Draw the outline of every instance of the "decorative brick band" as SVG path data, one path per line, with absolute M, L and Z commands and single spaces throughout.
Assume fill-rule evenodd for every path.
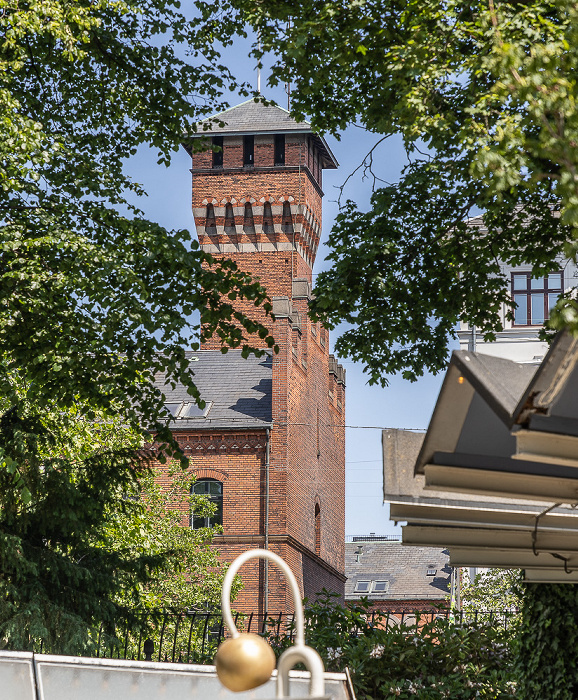
M 247 431 L 215 432 L 209 431 L 205 432 L 187 433 L 174 430 L 174 434 L 180 446 L 188 457 L 206 454 L 214 454 L 222 451 L 233 452 L 237 451 L 242 452 L 260 450 L 264 449 L 265 440 L 264 431 Z

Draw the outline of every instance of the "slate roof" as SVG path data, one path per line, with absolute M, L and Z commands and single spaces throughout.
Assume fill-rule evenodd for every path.
M 242 358 L 240 350 L 230 350 L 225 354 L 218 351 L 189 352 L 191 370 L 202 397 L 209 405 L 206 417 L 171 419 L 170 426 L 173 431 L 186 430 L 209 430 L 217 428 L 236 429 L 264 428 L 271 424 L 272 416 L 272 356 L 268 353 L 262 358 L 251 356 L 246 359 Z M 178 385 L 174 388 L 166 384 L 163 375 L 158 375 L 156 384 L 165 395 L 166 403 L 193 402 L 184 385 Z
M 385 600 L 438 600 L 446 598 L 449 593 L 451 570 L 448 550 L 436 548 L 407 546 L 398 541 L 377 541 L 371 537 L 364 541 L 359 541 L 345 543 L 345 572 L 347 576 L 345 587 L 345 599 L 358 599 L 366 594 L 354 592 L 358 581 L 389 581 L 388 593 L 370 593 L 366 595 L 370 601 Z M 428 568 L 436 569 L 436 575 L 427 575 Z
M 326 169 L 336 169 L 339 164 L 325 140 L 313 131 L 311 125 L 306 121 L 298 122 L 291 116 L 288 111 L 276 105 L 271 105 L 251 99 L 206 119 L 197 124 L 198 131 L 190 136 L 197 137 L 210 134 L 227 135 L 241 135 L 275 133 L 308 133 L 312 135 L 323 158 L 322 167 Z M 224 127 L 219 126 L 214 120 L 216 119 L 225 123 Z
M 299 131 L 306 132 L 312 132 L 311 125 L 307 122 L 298 122 L 290 116 L 288 111 L 276 105 L 268 105 L 251 99 L 213 116 L 199 123 L 205 125 L 201 128 L 207 133 L 264 133 L 268 132 L 279 133 Z M 216 118 L 226 123 L 224 129 L 215 123 L 209 123 Z M 204 126 L 210 126 L 206 132 Z

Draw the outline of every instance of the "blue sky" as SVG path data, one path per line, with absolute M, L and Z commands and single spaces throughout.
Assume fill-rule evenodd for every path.
M 441 384 L 442 376 L 426 375 L 413 385 L 399 377 L 391 377 L 388 388 L 368 387 L 361 366 L 346 359 L 340 359 L 347 371 L 346 404 L 346 441 L 346 535 L 379 534 L 400 534 L 400 530 L 389 521 L 389 508 L 382 503 L 382 472 L 381 429 L 385 427 L 423 429 L 427 427 Z M 169 168 L 156 164 L 156 153 L 143 147 L 127 164 L 127 172 L 145 187 L 149 197 L 138 202 L 147 216 L 169 228 L 195 229 L 190 204 L 191 192 L 190 158 L 183 149 L 177 154 Z M 328 264 L 324 261 L 327 251 L 324 244 L 338 210 L 337 202 L 338 188 L 357 167 L 379 138 L 354 125 L 341 134 L 341 140 L 326 138 L 341 166 L 337 171 L 324 171 L 324 198 L 322 243 L 318 251 L 314 274 L 326 268 Z M 390 138 L 379 145 L 374 154 L 374 169 L 378 177 L 390 182 L 396 181 L 406 159 L 400 139 Z M 224 53 L 224 62 L 238 67 L 241 78 L 256 84 L 256 74 L 252 62 L 247 59 L 246 44 L 239 43 Z M 343 197 L 355 200 L 360 208 L 368 208 L 372 189 L 372 179 L 363 179 L 361 171 L 348 181 Z M 271 91 L 266 85 L 266 67 L 262 76 L 262 92 L 267 98 L 276 100 L 283 107 L 287 107 L 287 98 L 282 86 Z M 228 100 L 233 105 L 246 99 L 229 96 Z

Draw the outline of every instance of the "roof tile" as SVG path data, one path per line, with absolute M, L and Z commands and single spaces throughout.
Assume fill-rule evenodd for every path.
M 270 424 L 272 419 L 272 356 L 268 353 L 260 359 L 254 356 L 244 359 L 240 350 L 231 350 L 225 354 L 218 351 L 202 351 L 189 353 L 191 371 L 194 376 L 194 381 L 200 392 L 202 399 L 212 403 L 206 418 L 174 419 L 169 426 L 175 431 L 181 430 L 225 428 L 263 428 Z M 194 401 L 184 385 L 180 384 L 173 388 L 165 383 L 163 375 L 157 375 L 156 385 L 165 394 L 165 403 Z
M 409 599 L 416 600 L 441 599 L 447 597 L 449 591 L 451 571 L 448 550 L 430 547 L 410 547 L 399 542 L 389 541 L 358 541 L 345 544 L 345 571 L 348 578 L 345 587 L 345 599 L 359 599 L 363 594 L 354 592 L 358 581 L 389 581 L 388 593 L 368 594 L 369 600 L 382 600 Z M 427 576 L 427 570 L 431 567 L 436 570 L 435 576 Z

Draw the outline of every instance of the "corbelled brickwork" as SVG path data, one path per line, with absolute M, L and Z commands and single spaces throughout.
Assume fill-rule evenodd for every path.
M 267 532 L 270 548 L 289 563 L 299 582 L 302 594 L 312 599 L 324 587 L 344 595 L 344 528 L 345 456 L 344 444 L 345 372 L 328 353 L 328 331 L 308 318 L 307 311 L 311 290 L 312 270 L 321 230 L 321 169 L 337 165 L 326 144 L 305 125 L 294 123 L 282 109 L 246 103 L 219 116 L 233 125 L 210 132 L 218 135 L 214 152 L 192 153 L 192 204 L 200 245 L 217 258 L 232 258 L 242 269 L 259 278 L 272 299 L 276 320 L 267 319 L 251 305 L 237 307 L 268 325 L 280 349 L 271 359 L 271 421 L 266 429 L 247 431 L 211 431 L 206 422 L 196 430 L 174 428 L 198 478 L 213 478 L 223 483 L 223 534 L 214 545 L 227 562 L 248 548 L 264 546 Z M 250 563 L 241 571 L 245 587 L 234 604 L 240 610 L 263 612 L 264 564 Z M 269 566 L 268 611 L 292 612 L 293 604 L 285 584 L 273 566 Z M 266 513 L 267 439 L 269 443 L 269 509 Z M 220 347 L 210 340 L 204 347 L 205 351 Z

